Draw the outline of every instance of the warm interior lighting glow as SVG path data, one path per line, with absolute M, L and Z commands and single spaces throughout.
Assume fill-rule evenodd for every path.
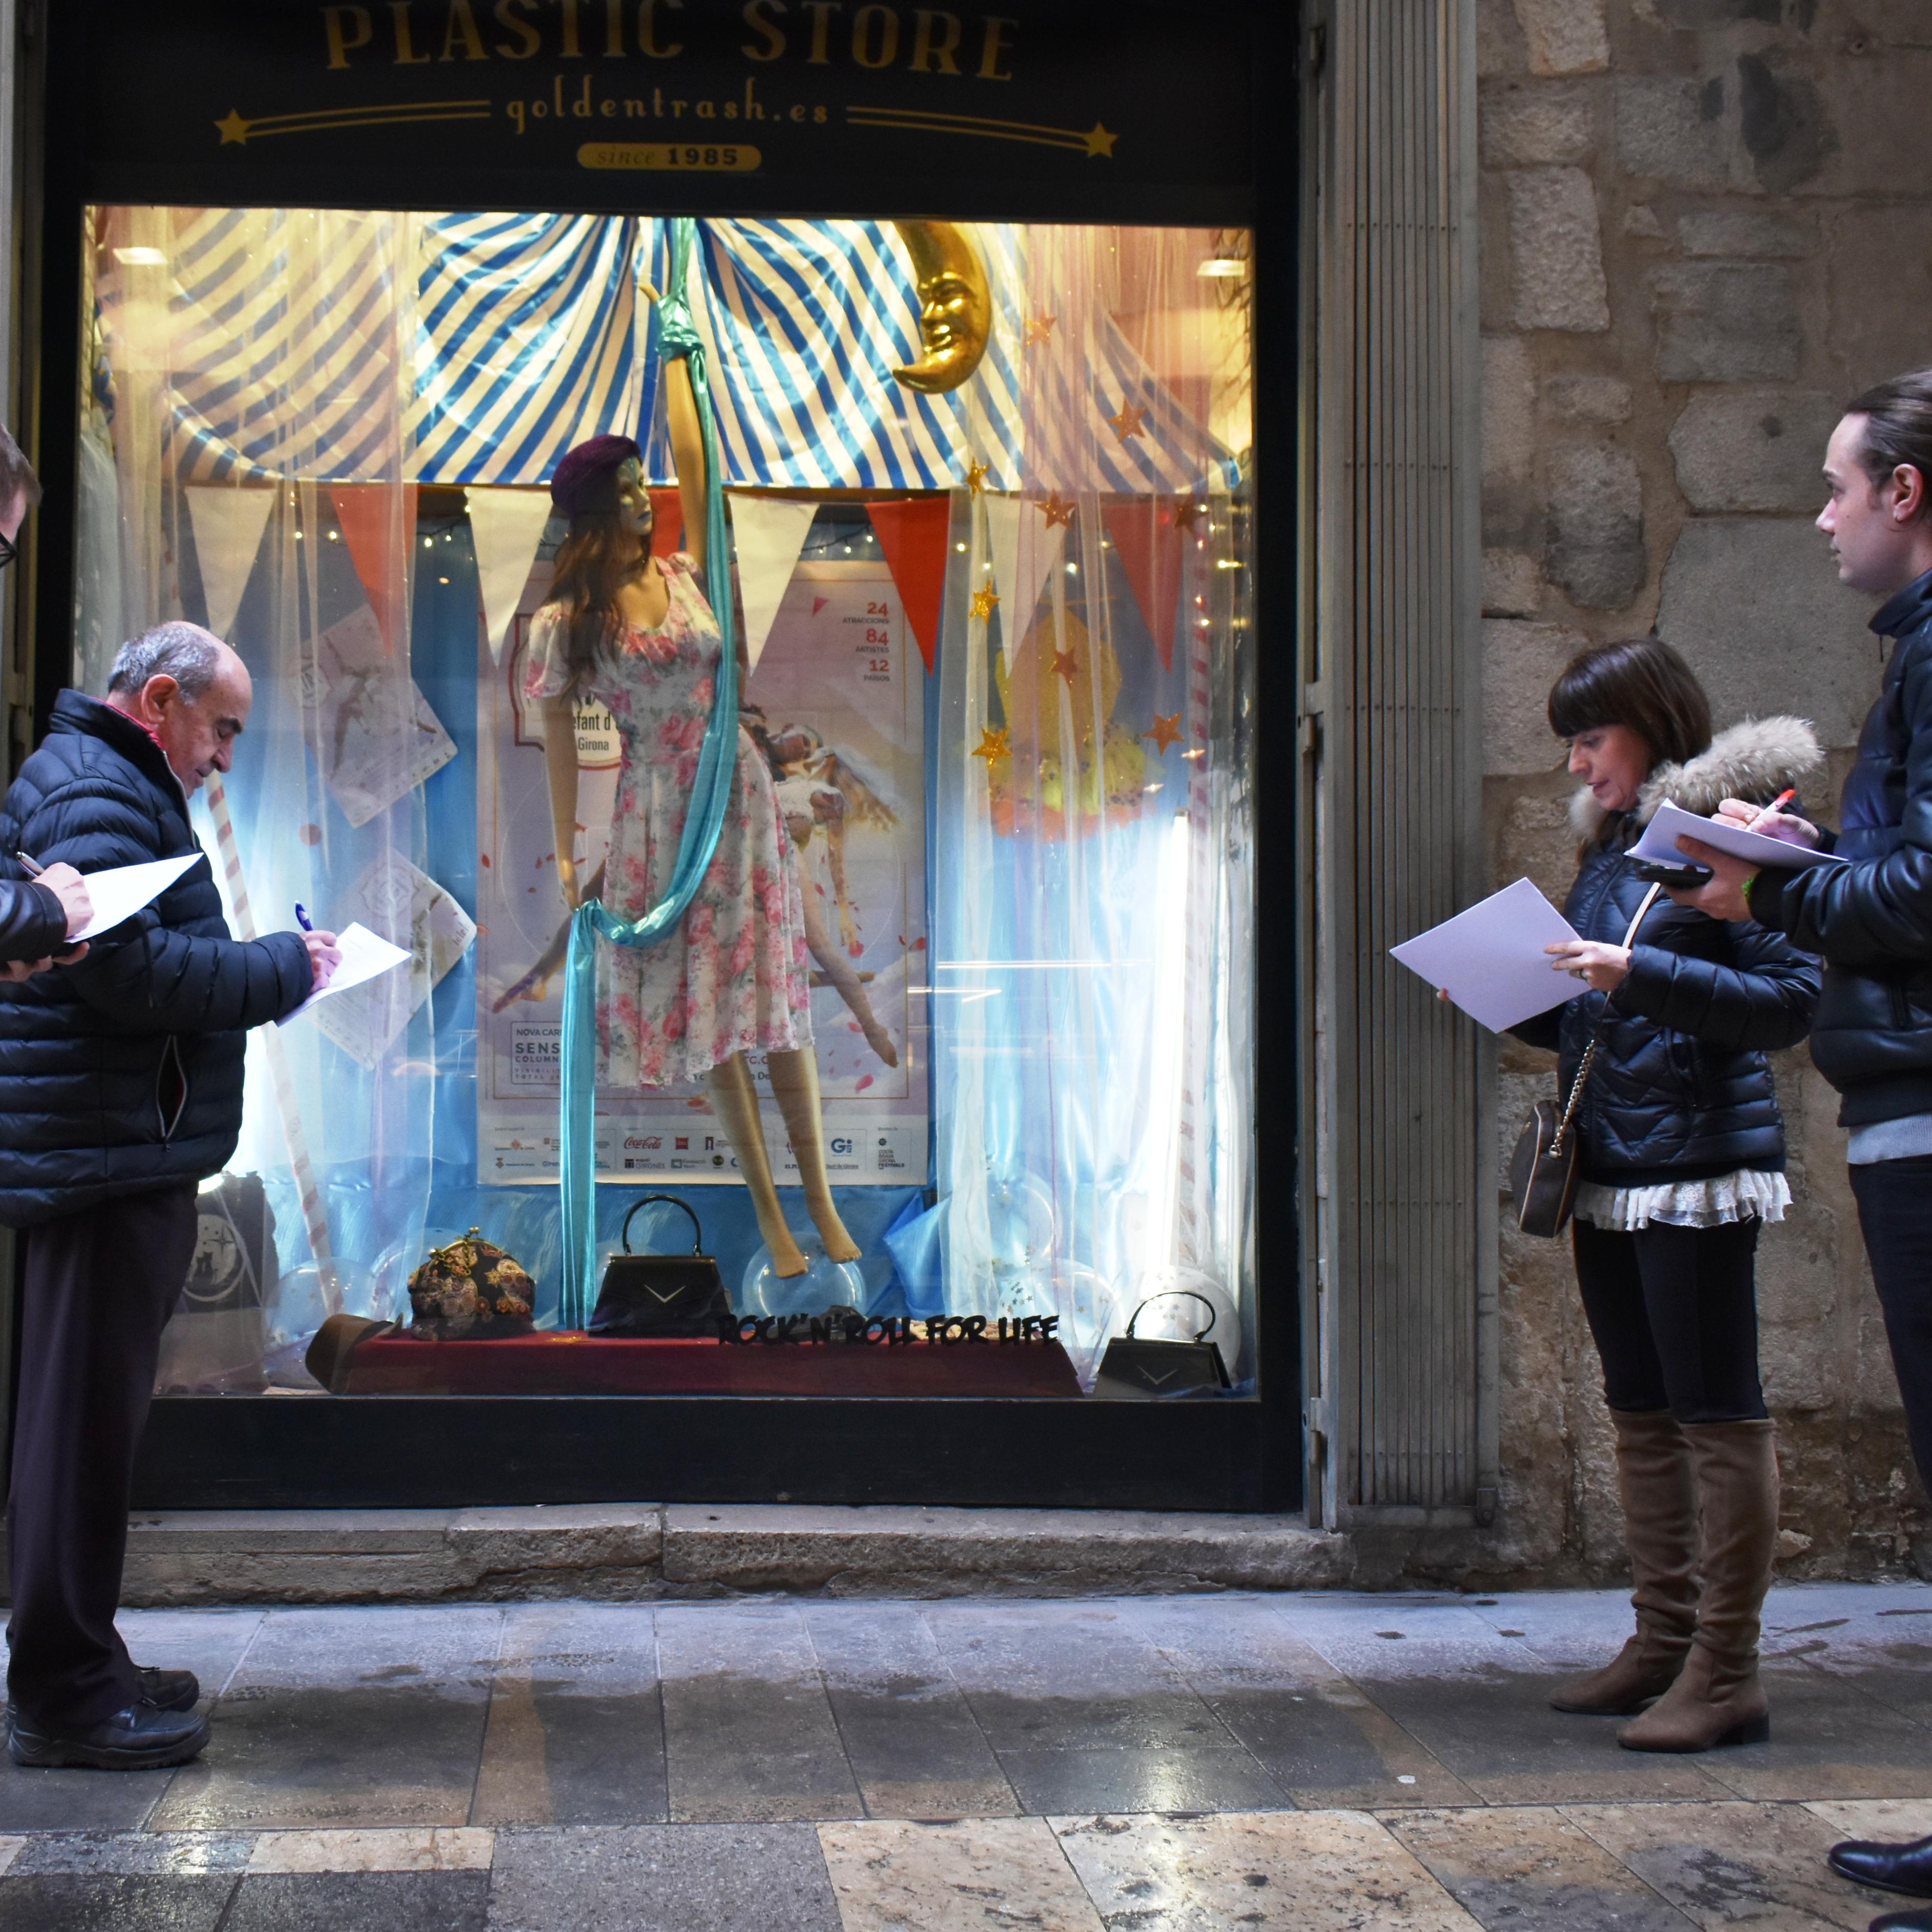
M 1215 256 L 1204 259 L 1197 266 L 1197 275 L 1202 278 L 1220 279 L 1239 279 L 1246 275 L 1248 265 L 1244 259 L 1238 257 Z
M 127 266 L 165 266 L 168 258 L 163 250 L 152 247 L 134 246 L 115 248 L 112 252 L 117 262 Z

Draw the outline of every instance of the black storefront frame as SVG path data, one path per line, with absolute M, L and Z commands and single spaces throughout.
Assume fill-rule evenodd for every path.
M 658 1500 L 1293 1510 L 1302 1505 L 1302 1330 L 1296 1178 L 1300 1135 L 1295 1108 L 1264 1100 L 1298 1093 L 1295 1004 L 1270 991 L 1294 987 L 1299 875 L 1294 742 L 1299 395 L 1300 90 L 1294 8 L 1244 4 L 1210 10 L 1250 36 L 1252 185 L 1007 184 L 998 190 L 918 184 L 916 202 L 895 198 L 890 182 L 826 175 L 756 199 L 758 213 L 880 218 L 901 216 L 1250 228 L 1254 234 L 1255 463 L 1265 495 L 1267 538 L 1254 549 L 1256 718 L 1278 720 L 1276 756 L 1254 764 L 1257 1397 L 1226 1402 L 664 1396 L 337 1397 L 326 1401 L 172 1396 L 156 1403 L 136 1474 L 136 1508 L 426 1507 Z M 90 203 L 434 208 L 488 206 L 608 213 L 610 202 L 516 194 L 514 176 L 486 182 L 428 165 L 370 198 L 286 165 L 250 166 L 240 196 L 232 164 L 168 155 L 104 163 L 89 148 L 86 88 L 104 7 L 91 0 L 28 9 L 21 48 L 28 202 L 23 211 L 22 429 L 46 494 L 26 534 L 35 548 L 29 603 L 36 741 L 71 670 L 74 614 L 83 212 Z M 628 206 L 651 214 L 746 212 L 742 191 L 693 177 L 677 199 L 637 196 Z M 1132 8 L 1066 4 L 1036 8 L 1062 25 L 1119 22 Z

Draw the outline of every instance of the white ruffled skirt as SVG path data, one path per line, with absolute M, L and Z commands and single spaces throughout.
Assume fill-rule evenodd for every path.
M 1754 1217 L 1767 1222 L 1780 1221 L 1792 1197 L 1784 1173 L 1741 1170 L 1711 1178 L 1631 1187 L 1615 1187 L 1586 1182 L 1579 1184 L 1574 1210 L 1576 1218 L 1605 1229 L 1628 1232 L 1654 1222 L 1695 1228 L 1710 1227 Z

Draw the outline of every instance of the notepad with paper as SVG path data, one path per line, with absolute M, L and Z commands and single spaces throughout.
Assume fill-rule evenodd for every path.
M 411 960 L 410 952 L 380 937 L 359 922 L 353 923 L 337 936 L 340 960 L 326 986 L 315 992 L 278 1023 L 284 1025 L 322 1002 L 390 971 Z
M 70 944 L 92 939 L 112 930 L 145 908 L 206 855 L 198 850 L 190 854 L 103 870 L 86 874 L 85 880 L 94 912 L 88 924 L 70 938 Z
M 1634 860 L 1679 866 L 1695 862 L 1677 848 L 1678 837 L 1695 838 L 1729 855 L 1762 867 L 1792 868 L 1846 862 L 1837 856 L 1748 830 L 1736 821 L 1699 817 L 1667 802 L 1660 805 L 1637 844 L 1627 850 L 1626 856 Z
M 1522 878 L 1442 924 L 1390 950 L 1393 957 L 1441 990 L 1484 1027 L 1498 1032 L 1568 1000 L 1581 990 L 1575 980 L 1561 973 L 1544 947 L 1579 938 L 1560 912 L 1529 879 Z

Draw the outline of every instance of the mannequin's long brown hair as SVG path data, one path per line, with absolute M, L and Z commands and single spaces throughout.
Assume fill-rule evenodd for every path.
M 565 659 L 574 684 L 580 685 L 590 672 L 609 661 L 618 625 L 617 598 L 625 585 L 641 577 L 650 556 L 650 539 L 623 526 L 618 512 L 616 472 L 614 467 L 607 476 L 598 476 L 585 488 L 592 501 L 574 517 L 554 561 L 550 600 L 562 607 L 566 620 Z

